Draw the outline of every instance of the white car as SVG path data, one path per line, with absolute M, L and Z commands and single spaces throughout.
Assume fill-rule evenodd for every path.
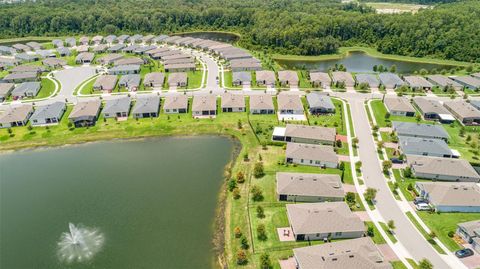
M 425 203 L 420 203 L 416 205 L 415 206 L 418 211 L 427 211 L 431 210 L 431 208 L 429 204 Z

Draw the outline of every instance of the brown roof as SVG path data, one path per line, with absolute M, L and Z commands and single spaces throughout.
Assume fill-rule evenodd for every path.
M 268 109 L 273 110 L 274 108 L 272 97 L 271 95 L 267 94 L 262 94 L 258 95 L 254 95 L 250 96 L 250 108 L 251 110 L 256 109 Z
M 285 136 L 309 139 L 321 140 L 334 142 L 336 135 L 336 130 L 335 128 L 315 126 L 302 125 L 290 124 L 286 124 Z
M 97 99 L 92 99 L 85 101 L 81 101 L 76 104 L 73 109 L 69 116 L 69 119 L 72 119 L 80 117 L 97 116 L 101 106 L 101 102 L 100 99 L 95 98 Z
M 309 160 L 317 160 L 327 162 L 338 163 L 338 157 L 334 151 L 332 146 L 317 145 L 297 143 L 287 143 L 286 154 L 286 158 L 293 158 Z
M 221 107 L 223 108 L 230 107 L 241 108 L 245 108 L 245 99 L 243 95 L 230 93 L 231 92 L 227 92 L 227 93 L 222 94 L 221 99 Z

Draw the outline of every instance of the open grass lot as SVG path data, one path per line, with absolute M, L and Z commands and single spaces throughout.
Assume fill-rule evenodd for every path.
M 188 79 L 188 83 L 187 88 L 190 89 L 195 89 L 200 87 L 202 82 L 202 76 L 203 72 L 201 70 L 197 70 L 195 71 L 191 71 L 187 72 Z
M 69 128 L 67 118 L 73 107 L 68 105 L 67 112 L 58 126 L 42 127 L 34 127 L 31 131 L 26 127 L 20 127 L 12 128 L 12 135 L 5 129 L 0 129 L 0 151 L 5 151 L 24 148 L 44 146 L 54 146 L 102 140 L 152 137 L 157 136 L 184 135 L 223 135 L 231 137 L 236 137 L 242 146 L 237 149 L 238 156 L 225 171 L 225 180 L 235 179 L 238 172 L 244 173 L 246 181 L 242 183 L 237 183 L 239 198 L 234 200 L 232 193 L 226 190 L 220 193 L 218 214 L 225 217 L 217 220 L 216 225 L 214 242 L 220 242 L 225 238 L 225 245 L 219 244 L 218 252 L 225 250 L 224 262 L 231 268 L 237 268 L 236 259 L 236 254 L 241 248 L 240 239 L 235 237 L 234 230 L 237 226 L 247 240 L 250 247 L 246 251 L 249 262 L 240 268 L 259 268 L 259 258 L 262 253 L 268 253 L 275 268 L 279 268 L 277 260 L 291 255 L 293 246 L 306 246 L 309 242 L 279 242 L 277 237 L 275 228 L 288 226 L 285 203 L 276 201 L 275 190 L 275 171 L 282 171 L 342 174 L 340 169 L 323 169 L 315 167 L 286 165 L 278 162 L 285 155 L 283 146 L 268 145 L 264 148 L 252 129 L 252 122 L 263 130 L 269 130 L 270 126 L 278 124 L 275 115 L 248 115 L 248 112 L 242 113 L 219 113 L 215 119 L 193 119 L 191 113 L 180 115 L 168 115 L 161 113 L 158 118 L 136 120 L 131 117 L 126 121 L 118 122 L 113 119 L 104 119 L 101 115 L 95 126 L 87 128 Z M 263 192 L 264 200 L 257 202 L 251 201 L 250 188 L 256 184 Z M 259 179 L 252 176 L 253 165 L 261 159 L 264 165 L 265 175 Z M 256 236 L 256 226 L 261 223 L 267 224 L 267 241 L 261 241 Z M 258 205 L 264 206 L 265 218 L 258 218 L 256 209 Z M 351 182 L 350 174 L 345 173 L 344 182 Z M 247 159 L 243 159 L 245 155 L 249 155 Z M 225 235 L 221 232 L 225 228 Z
M 299 80 L 299 88 L 312 88 L 312 85 L 309 80 L 308 76 L 308 72 L 304 70 L 300 71 L 297 71 L 297 73 Z
M 48 97 L 54 93 L 55 89 L 55 85 L 53 81 L 49 79 L 45 78 L 42 78 L 41 81 L 41 88 L 39 92 L 35 98 L 44 98 Z
M 451 251 L 455 251 L 461 249 L 462 247 L 456 243 L 453 239 L 448 236 L 448 232 L 456 232 L 457 224 L 459 223 L 476 220 L 480 220 L 480 213 L 440 213 L 420 212 L 416 212 L 423 221 L 436 235 L 441 242 Z

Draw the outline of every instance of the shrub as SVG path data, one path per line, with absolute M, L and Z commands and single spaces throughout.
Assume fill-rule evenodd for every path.
M 268 240 L 267 239 L 267 238 L 265 226 L 264 224 L 259 224 L 257 227 L 257 238 L 262 241 Z
M 257 206 L 257 210 L 256 208 L 257 213 L 257 217 L 259 218 L 263 218 L 265 217 L 264 210 L 262 206 Z
M 263 163 L 261 162 L 257 162 L 254 167 L 254 177 L 256 178 L 260 178 L 264 176 L 264 170 Z
M 234 230 L 235 238 L 239 238 L 243 235 L 242 234 L 240 227 L 236 226 Z
M 254 185 L 251 189 L 252 197 L 253 201 L 262 201 L 263 199 L 263 193 L 262 191 L 258 186 Z
M 455 232 L 453 231 L 449 231 L 448 233 L 448 237 L 453 238 L 455 234 Z
M 241 248 L 244 249 L 249 249 L 249 246 L 247 238 L 245 236 L 241 236 Z
M 272 268 L 272 264 L 271 263 L 269 254 L 265 253 L 263 253 L 260 258 L 260 268 L 263 269 L 270 269 Z
M 367 235 L 370 237 L 374 237 L 375 235 L 374 229 L 373 226 L 368 226 L 367 231 Z
M 240 192 L 241 191 L 237 188 L 234 188 L 233 193 L 233 197 L 236 201 L 237 200 L 241 197 Z
M 244 252 L 246 251 L 240 250 L 237 253 L 237 264 L 239 265 L 243 265 L 247 263 L 248 262 L 246 253 Z
M 354 204 L 356 200 L 355 193 L 351 192 L 347 192 L 346 196 L 345 197 L 346 202 L 349 204 Z
M 228 184 L 228 189 L 231 193 L 235 188 L 236 190 L 237 185 L 235 181 L 234 180 L 230 180 Z
M 243 173 L 244 172 L 238 171 L 240 172 L 237 172 L 236 178 L 238 183 L 244 183 L 245 181 L 245 177 Z

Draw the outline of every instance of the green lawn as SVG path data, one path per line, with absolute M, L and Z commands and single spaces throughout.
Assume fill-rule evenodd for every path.
M 38 94 L 35 98 L 44 98 L 48 97 L 54 93 L 55 89 L 55 84 L 52 80 L 44 78 L 42 78 L 41 81 L 41 88 Z
M 225 71 L 224 74 L 225 83 L 225 87 L 230 88 L 240 89 L 243 87 L 239 86 L 233 86 L 233 72 L 231 71 Z M 252 85 L 254 85 L 253 83 Z
M 188 83 L 187 88 L 190 89 L 195 89 L 200 87 L 202 82 L 202 77 L 203 71 L 199 70 L 195 70 L 197 71 L 191 71 L 187 72 L 188 79 Z
M 446 254 L 445 252 L 434 240 L 423 228 L 417 220 L 416 220 L 411 212 L 407 212 L 406 214 L 407 216 L 414 225 L 420 232 L 427 241 L 428 242 L 433 246 L 438 253 L 442 254 Z
M 387 112 L 387 108 L 386 110 L 385 106 L 381 100 L 374 100 L 370 102 L 374 115 L 375 119 L 377 123 L 378 127 L 391 127 L 391 122 L 393 121 L 412 122 L 416 122 L 416 117 L 396 116 L 391 116 L 388 118 L 386 118 Z
M 396 181 L 399 185 L 399 189 L 403 194 L 408 201 L 413 201 L 416 196 L 413 190 L 411 191 L 408 190 L 408 187 L 411 186 L 414 188 L 416 181 L 415 179 L 407 178 L 402 177 L 399 169 L 393 169 L 393 173 Z
M 374 232 L 374 235 L 375 236 L 371 237 L 374 243 L 377 244 L 385 244 L 386 242 L 382 235 L 381 235 L 379 231 L 376 227 L 373 222 L 369 221 L 365 222 L 366 227 L 372 227 Z
M 303 70 L 301 71 L 297 71 L 297 73 L 299 80 L 299 88 L 312 88 L 312 86 L 308 78 L 308 74 L 307 71 Z
M 443 125 L 443 126 L 450 136 L 449 141 L 449 146 L 454 149 L 458 150 L 461 154 L 463 159 L 465 159 L 471 162 L 480 164 L 480 127 L 470 126 L 465 127 L 465 134 L 461 137 L 460 132 L 462 126 L 457 122 L 454 123 L 449 125 Z M 470 142 L 468 140 L 470 136 Z
M 448 232 L 456 232 L 457 224 L 460 223 L 480 219 L 480 213 L 437 213 L 421 212 L 417 212 L 418 215 L 429 228 L 430 230 L 434 231 L 439 240 L 451 251 L 455 251 L 463 248 L 457 244 L 453 239 L 448 236 Z
M 387 235 L 392 242 L 392 243 L 396 243 L 398 241 L 392 232 L 391 232 L 386 223 L 380 222 L 379 223 L 381 227 Z

